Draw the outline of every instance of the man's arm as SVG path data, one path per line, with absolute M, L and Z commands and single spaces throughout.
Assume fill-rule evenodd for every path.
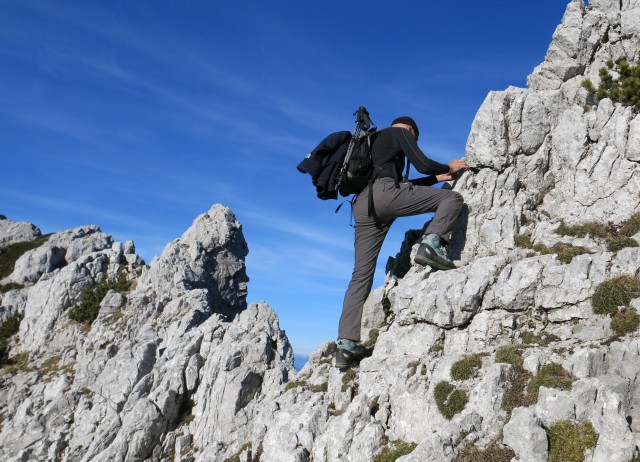
M 427 158 L 418 146 L 414 136 L 404 129 L 400 128 L 396 133 L 396 138 L 400 144 L 402 151 L 413 165 L 417 171 L 423 174 L 430 175 L 445 174 L 450 172 L 450 166 L 446 164 L 442 164 L 433 160 Z

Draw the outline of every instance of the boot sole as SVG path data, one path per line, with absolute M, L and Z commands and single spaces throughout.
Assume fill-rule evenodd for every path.
M 416 255 L 414 258 L 414 262 L 419 264 L 423 266 L 429 265 L 433 268 L 441 270 L 447 270 L 456 269 L 456 266 L 452 263 L 446 264 L 434 259 L 432 259 L 425 255 Z
M 357 363 L 365 357 L 365 354 L 359 355 L 351 355 L 342 353 L 339 349 L 336 354 L 335 361 L 335 367 L 341 369 L 346 368 L 355 363 Z

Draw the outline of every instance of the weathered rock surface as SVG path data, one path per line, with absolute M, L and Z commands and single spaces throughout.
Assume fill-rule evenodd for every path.
M 133 243 L 114 243 L 94 226 L 53 234 L 44 245 L 23 255 L 6 281 L 25 285 L 0 295 L 2 311 L 25 315 L 11 344 L 17 363 L 0 376 L 0 412 L 4 418 L 0 438 L 1 460 L 56 460 L 308 462 L 369 461 L 389 447 L 406 447 L 400 461 L 470 461 L 469 450 L 504 451 L 514 461 L 547 461 L 552 451 L 547 431 L 557 423 L 590 424 L 598 441 L 584 452 L 585 461 L 630 462 L 637 456 L 640 439 L 640 334 L 615 332 L 610 316 L 593 314 L 592 299 L 599 285 L 620 276 L 640 277 L 640 246 L 608 251 L 606 238 L 562 236 L 557 231 L 561 223 L 576 225 L 594 221 L 619 225 L 640 212 L 640 117 L 634 109 L 606 100 L 592 102 L 581 84 L 586 77 L 598 84 L 598 70 L 610 59 L 635 60 L 640 50 L 640 3 L 634 0 L 572 0 L 556 30 L 544 62 L 528 77 L 528 88 L 491 92 L 478 112 L 469 135 L 466 156 L 473 169 L 452 186 L 465 197 L 466 208 L 450 248 L 459 268 L 442 273 L 410 264 L 417 232 L 408 232 L 399 255 L 389 261 L 386 284 L 373 291 L 364 308 L 363 334 L 374 346 L 370 355 L 348 372 L 333 368 L 334 342 L 323 344 L 299 373 L 292 371 L 292 351 L 273 310 L 264 303 L 247 305 L 244 259 L 248 250 L 239 225 L 229 210 L 219 205 L 197 218 L 191 228 L 147 267 L 135 254 Z M 112 289 L 102 298 L 97 318 L 88 328 L 70 321 L 68 311 L 98 282 L 123 272 L 136 285 L 124 294 Z M 0 220 L 0 243 L 34 239 L 35 226 Z M 436 388 L 442 381 L 452 384 L 463 399 L 462 410 L 445 418 L 443 410 L 454 398 L 436 402 Z M 565 260 L 555 252 L 521 248 L 522 236 L 547 249 L 559 244 L 584 247 L 584 253 Z M 526 385 L 553 365 L 564 371 L 563 383 L 541 380 L 534 394 Z M 469 357 L 477 361 L 466 378 L 453 371 Z M 640 311 L 640 298 L 636 292 L 625 310 Z M 529 393 L 509 408 L 514 392 Z M 522 366 L 504 359 L 505 352 L 515 354 Z
M 60 460 L 97 461 L 167 459 L 169 454 L 198 454 L 199 460 L 225 460 L 251 438 L 259 405 L 280 395 L 283 383 L 294 373 L 292 351 L 273 310 L 265 303 L 247 305 L 244 259 L 248 250 L 239 224 L 227 207 L 217 206 L 197 218 L 185 235 L 168 245 L 163 254 L 147 267 L 135 254 L 133 243 L 115 243 L 94 226 L 54 234 L 46 243 L 22 256 L 16 263 L 14 274 L 34 274 L 23 288 L 3 294 L 2 306 L 8 298 L 12 311 L 24 315 L 10 352 L 20 361 L 3 372 L 0 383 L 3 390 L 0 406 L 4 421 L 0 435 L 0 457 L 4 460 Z M 106 278 L 114 279 L 123 272 L 134 284 L 125 294 L 111 289 L 101 301 L 97 318 L 89 325 L 69 321 L 69 310 L 90 290 Z M 56 247 L 66 256 L 59 269 L 44 268 L 36 257 Z
M 0 215 L 0 245 L 6 245 L 12 243 L 30 241 L 35 239 L 41 236 L 41 231 L 33 224 L 25 222 L 15 222 L 8 219 L 4 215 Z

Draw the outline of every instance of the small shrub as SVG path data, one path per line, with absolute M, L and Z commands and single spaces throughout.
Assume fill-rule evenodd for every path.
M 395 462 L 399 458 L 403 456 L 407 455 L 414 451 L 418 444 L 410 443 L 402 441 L 396 441 L 392 443 L 392 447 L 387 447 L 383 448 L 381 452 L 374 456 L 373 462 Z
M 78 304 L 69 310 L 69 318 L 79 323 L 83 323 L 89 325 L 97 318 L 100 308 L 100 304 L 110 289 L 123 293 L 130 289 L 130 283 L 126 278 L 124 271 L 120 270 L 116 278 L 112 279 L 104 278 L 99 282 L 97 286 L 86 291 Z
M 568 421 L 561 421 L 554 424 L 547 429 L 550 449 L 549 454 L 549 462 L 583 462 L 586 449 L 595 447 L 597 443 L 598 437 L 590 422 L 583 422 L 582 424 L 576 425 Z
M 637 331 L 640 324 L 640 316 L 633 308 L 627 308 L 613 315 L 611 322 L 611 328 L 619 335 L 625 335 Z
M 495 358 L 495 362 L 500 363 L 506 363 L 512 365 L 512 366 L 521 368 L 523 364 L 523 359 L 521 353 L 521 348 L 517 346 L 513 345 L 505 345 L 497 349 Z
M 623 248 L 632 247 L 638 247 L 639 245 L 635 239 L 628 237 L 623 236 L 619 236 L 609 241 L 607 245 L 607 249 L 612 252 L 617 252 Z
M 535 398 L 534 402 L 536 402 L 538 398 L 539 388 L 543 386 L 550 388 L 555 388 L 565 390 L 571 389 L 572 384 L 576 379 L 573 375 L 564 369 L 560 364 L 554 363 L 549 363 L 541 367 L 536 375 L 532 378 L 527 387 L 527 392 L 531 394 Z
M 434 390 L 434 395 L 436 403 L 440 412 L 447 420 L 451 420 L 455 415 L 463 410 L 468 400 L 468 397 L 465 391 L 457 388 L 449 382 L 443 381 L 437 384 Z
M 472 354 L 470 355 L 466 355 L 460 360 L 454 363 L 451 368 L 451 377 L 455 380 L 465 380 L 475 375 L 482 365 L 482 362 L 480 356 L 476 354 Z
M 640 281 L 632 276 L 624 275 L 603 282 L 597 286 L 592 297 L 592 307 L 595 314 L 615 314 L 619 306 L 627 306 L 633 298 L 640 297 Z
M 0 280 L 12 273 L 14 269 L 15 263 L 24 253 L 39 247 L 50 239 L 51 234 L 48 234 L 31 241 L 21 242 L 11 244 L 5 247 L 0 247 Z
M 640 66 L 636 65 L 632 65 L 627 61 L 623 59 L 615 63 L 609 59 L 606 67 L 602 67 L 599 72 L 600 83 L 597 89 L 589 79 L 585 79 L 581 84 L 588 92 L 590 97 L 600 101 L 605 98 L 609 98 L 614 102 L 618 102 L 634 108 L 637 110 L 640 109 Z M 610 69 L 618 73 L 618 78 L 614 78 L 610 73 Z

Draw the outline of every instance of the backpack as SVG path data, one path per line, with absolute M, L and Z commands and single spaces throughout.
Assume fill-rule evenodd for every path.
M 362 105 L 354 114 L 356 118 L 356 125 L 353 133 L 346 131 L 331 133 L 314 148 L 296 168 L 302 173 L 311 175 L 312 182 L 316 190 L 317 197 L 322 200 L 338 198 L 338 193 L 344 197 L 353 194 L 359 194 L 373 178 L 374 168 L 371 153 L 371 146 L 378 133 L 375 125 L 371 122 L 368 111 Z
M 362 192 L 367 185 L 375 179 L 371 147 L 378 134 L 377 127 L 372 123 L 368 112 L 365 107 L 361 106 L 354 114 L 356 117 L 356 126 L 349 142 L 348 148 L 336 180 L 336 187 L 340 194 L 344 197 Z

